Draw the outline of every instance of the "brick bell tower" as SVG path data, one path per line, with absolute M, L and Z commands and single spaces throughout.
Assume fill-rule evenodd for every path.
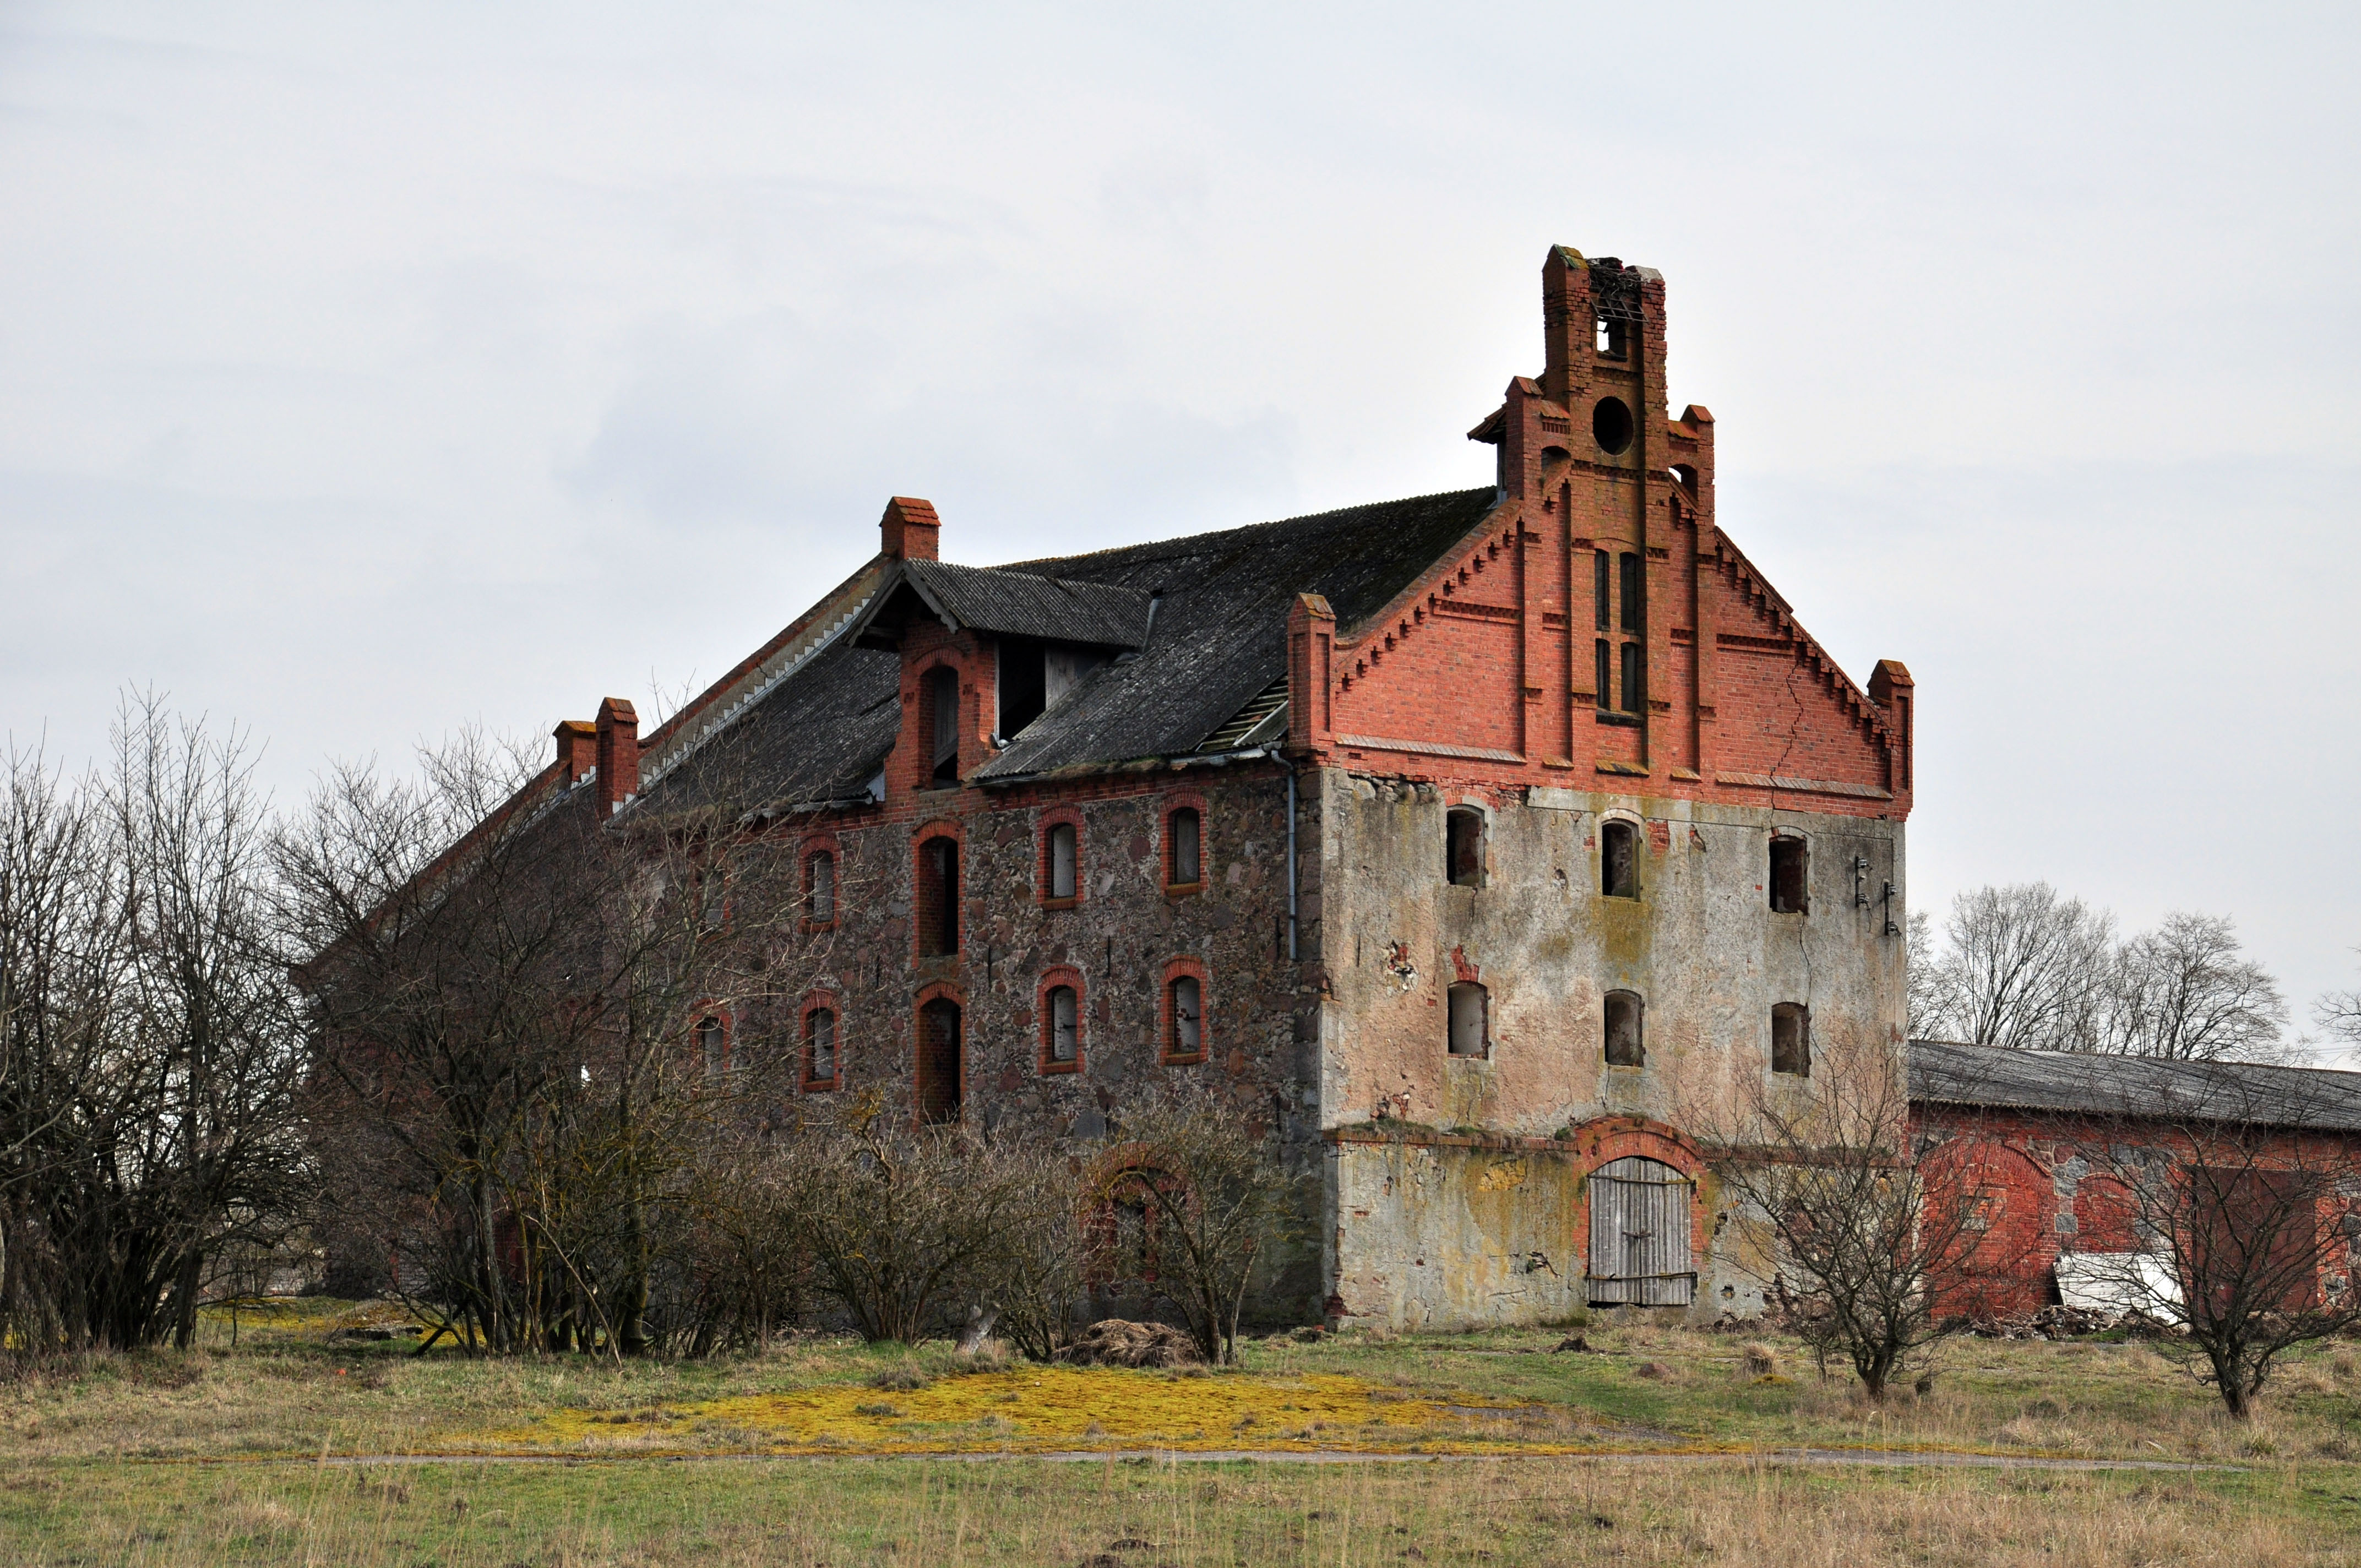
M 1562 711 L 1532 712 L 1528 751 L 1603 773 L 1696 780 L 1703 749 L 1697 728 L 1700 649 L 1695 643 L 1697 551 L 1711 551 L 1711 415 L 1697 407 L 1667 419 L 1664 282 L 1656 271 L 1554 246 L 1542 271 L 1545 361 L 1541 378 L 1513 378 L 1501 409 L 1469 434 L 1498 445 L 1498 483 L 1506 500 L 1521 503 L 1527 538 L 1542 545 L 1526 563 L 1556 581 L 1526 581 L 1526 601 L 1559 611 L 1527 620 L 1526 671 L 1555 677 L 1531 682 L 1529 697 L 1553 686 L 1567 695 Z

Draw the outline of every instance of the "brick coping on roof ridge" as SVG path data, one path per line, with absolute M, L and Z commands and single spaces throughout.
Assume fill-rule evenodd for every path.
M 1488 485 L 1338 507 L 1319 512 L 1259 521 L 1199 532 L 1143 541 L 1064 555 L 1035 558 L 1005 564 L 991 569 L 1040 573 L 1038 568 L 1065 563 L 1083 562 L 1168 545 L 1193 544 L 1200 542 L 1335 518 L 1346 513 L 1456 498 L 1488 491 L 1497 493 L 1497 486 Z

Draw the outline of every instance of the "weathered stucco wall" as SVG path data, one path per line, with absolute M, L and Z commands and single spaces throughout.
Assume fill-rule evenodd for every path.
M 1771 1071 L 1772 1007 L 1783 1002 L 1807 1006 L 1816 1061 L 1838 1046 L 1900 1059 L 1905 997 L 1900 894 L 1905 876 L 1902 825 L 1872 818 L 1565 790 L 1486 794 L 1333 772 L 1323 774 L 1323 953 L 1328 987 L 1322 1013 L 1321 1122 L 1331 1132 L 1370 1124 L 1501 1140 L 1545 1140 L 1611 1119 L 1641 1118 L 1701 1147 L 1735 1138 L 1758 1097 L 1792 1101 L 1814 1093 L 1815 1080 Z M 1523 1181 L 1510 1184 L 1496 1160 L 1436 1152 L 1391 1166 L 1343 1142 L 1332 1157 L 1331 1313 L 1397 1323 L 1455 1324 L 1548 1317 L 1581 1301 L 1579 1276 L 1556 1285 L 1529 1257 L 1578 1258 L 1586 1243 L 1581 1178 L 1610 1154 L 1535 1155 Z M 1700 1221 L 1697 1313 L 1759 1307 L 1759 1288 Z M 1445 812 L 1466 803 L 1488 813 L 1483 886 L 1450 885 L 1444 866 Z M 1453 1057 L 1446 1048 L 1447 989 L 1456 980 L 1487 987 L 1489 1038 L 1481 1057 Z M 1769 846 L 1774 831 L 1808 845 L 1808 910 L 1799 915 L 1769 908 Z M 1604 996 L 1617 989 L 1644 1001 L 1644 1066 L 1609 1067 L 1604 1058 Z M 1620 816 L 1639 830 L 1639 897 L 1600 894 L 1600 822 Z

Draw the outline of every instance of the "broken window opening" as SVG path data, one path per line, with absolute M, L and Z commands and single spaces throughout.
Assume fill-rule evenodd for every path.
M 959 891 L 959 847 L 957 841 L 946 836 L 927 839 L 919 848 L 919 882 L 914 912 L 918 926 L 920 957 L 941 957 L 956 954 L 960 948 Z
M 1637 875 L 1636 830 L 1632 824 L 1618 820 L 1602 823 L 1599 833 L 1601 858 L 1601 892 L 1604 896 L 1636 899 L 1639 895 Z
M 831 926 L 835 919 L 835 857 L 831 852 L 822 851 L 810 856 L 806 864 L 807 917 L 814 927 Z
M 1202 984 L 1195 976 L 1180 975 L 1170 980 L 1168 989 L 1169 1037 L 1167 1043 L 1169 1058 L 1175 1061 L 1195 1060 L 1202 1055 L 1203 1047 Z
M 1595 630 L 1610 631 L 1613 609 L 1612 574 L 1609 551 L 1594 550 L 1594 590 Z
M 1481 1058 L 1488 1054 L 1488 995 L 1486 987 L 1477 982 L 1459 982 L 1447 988 L 1447 1050 L 1451 1056 Z
M 1446 819 L 1446 863 L 1448 882 L 1454 885 L 1474 887 L 1483 886 L 1484 817 L 1478 808 L 1463 806 L 1449 810 Z
M 1048 872 L 1048 898 L 1059 901 L 1071 901 L 1078 897 L 1078 832 L 1073 823 L 1060 823 L 1050 827 L 1047 850 Z
M 1628 324 L 1622 319 L 1602 316 L 1596 319 L 1595 352 L 1599 358 L 1620 360 L 1628 356 Z
M 1202 881 L 1202 819 L 1199 811 L 1192 807 L 1181 807 L 1173 811 L 1168 819 L 1167 836 L 1169 846 L 1168 885 L 1175 888 L 1197 886 Z
M 1638 641 L 1626 641 L 1621 646 L 1621 707 L 1624 712 L 1635 715 L 1642 713 L 1645 708 L 1644 657 L 1642 646 Z
M 1774 838 L 1770 842 L 1769 900 L 1773 913 L 1807 914 L 1807 850 L 1806 841 L 1798 838 Z
M 696 1039 L 705 1075 L 708 1078 L 717 1078 L 726 1071 L 728 1065 L 728 1050 L 726 1027 L 719 1016 L 708 1015 L 697 1021 L 695 1032 Z
M 957 1002 L 939 998 L 920 1008 L 917 1086 L 919 1115 L 931 1124 L 955 1122 L 961 1118 L 963 1073 L 961 1013 Z
M 805 1016 L 806 1076 L 809 1082 L 832 1082 L 837 1075 L 837 1018 L 831 1008 L 815 1008 Z
M 1601 639 L 1596 641 L 1595 704 L 1602 711 L 1612 707 L 1613 653 L 1610 641 Z
M 1049 1058 L 1052 1064 L 1071 1064 L 1078 1059 L 1080 1025 L 1079 1000 L 1075 990 L 1068 985 L 1052 988 L 1049 994 Z
M 956 787 L 959 778 L 959 672 L 944 665 L 928 673 L 925 680 L 927 734 L 931 738 L 929 788 Z
M 1774 1005 L 1772 1014 L 1772 1070 L 1775 1073 L 1807 1076 L 1811 1068 L 1808 1026 L 1808 1009 L 1802 1004 L 1783 1003 Z
M 1606 993 L 1604 1014 L 1604 1047 L 1607 1065 L 1637 1068 L 1645 1066 L 1643 1034 L 1643 1003 L 1637 993 L 1627 991 L 1611 991 Z

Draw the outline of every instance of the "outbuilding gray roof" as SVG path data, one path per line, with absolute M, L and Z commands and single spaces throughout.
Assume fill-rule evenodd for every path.
M 2361 1132 L 2361 1073 L 2231 1062 L 2206 1062 L 2082 1053 L 2046 1052 L 1931 1040 L 1909 1042 L 1910 1090 L 1912 1100 L 1946 1104 L 2231 1124 Z
M 914 601 L 979 630 L 1123 649 L 1017 735 L 971 779 L 986 785 L 1049 773 L 1082 773 L 1191 752 L 1284 678 L 1286 615 L 1298 592 L 1323 594 L 1345 628 L 1375 613 L 1482 523 L 1499 500 L 1489 488 L 1383 503 L 990 570 L 915 560 L 899 564 L 849 631 L 730 720 L 695 761 L 666 774 L 646 798 L 659 809 L 696 799 L 701 779 L 731 776 L 730 793 L 788 807 L 856 799 L 892 748 L 900 720 L 898 653 L 862 643 L 889 623 L 884 607 L 898 595 L 907 615 Z M 1159 598 L 1151 630 L 1146 609 Z

